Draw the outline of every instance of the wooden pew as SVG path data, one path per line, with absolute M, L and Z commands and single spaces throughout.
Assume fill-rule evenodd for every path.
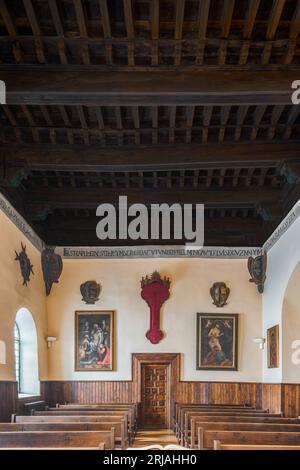
M 56 404 L 56 408 L 50 407 L 46 407 L 46 411 L 54 411 L 58 409 L 60 410 L 73 411 L 92 411 L 94 410 L 116 412 L 121 411 L 125 411 L 129 413 L 129 419 L 131 427 L 131 434 L 135 433 L 137 425 L 137 406 L 134 404 L 87 404 L 74 403 L 70 404 Z
M 264 416 L 266 415 L 271 416 L 275 416 L 269 414 L 267 410 L 239 410 L 241 409 L 235 410 L 222 409 L 215 410 L 217 409 L 211 409 L 210 407 L 206 408 L 185 407 L 180 410 L 178 417 L 177 430 L 176 434 L 178 439 L 182 439 L 182 433 L 184 433 L 187 428 L 186 421 L 188 418 L 187 416 L 192 413 L 201 415 L 205 414 L 210 415 L 224 415 L 222 416 L 231 415 L 243 415 L 251 417 L 254 416 Z M 276 414 L 276 416 L 281 416 L 281 414 Z
M 253 406 L 246 405 L 218 404 L 212 404 L 214 405 L 206 404 L 187 404 L 175 403 L 175 411 L 174 416 L 175 422 L 177 422 L 179 418 L 179 414 L 181 410 L 188 409 L 199 409 L 222 410 L 227 411 L 241 410 L 245 411 L 250 410 L 254 411 L 257 409 Z
M 25 451 L 31 451 L 31 452 L 36 450 L 41 451 L 47 451 L 51 450 L 58 451 L 82 451 L 101 450 L 105 450 L 105 446 L 104 443 L 100 443 L 98 447 L 16 447 L 4 448 L 0 448 L 0 452 L 7 451 L 16 451 L 20 450 Z
M 223 417 L 246 417 L 250 418 L 263 417 L 267 416 L 277 418 L 281 417 L 281 414 L 269 414 L 262 412 L 263 413 L 256 412 L 258 413 L 244 413 L 240 411 L 236 412 L 226 412 L 220 411 L 222 412 L 208 411 L 186 411 L 181 419 L 180 423 L 179 434 L 179 438 L 182 445 L 188 439 L 190 428 L 191 419 L 195 419 L 199 416 L 205 416 L 208 418 L 211 416 L 215 416 L 219 417 L 219 420 L 222 421 Z M 206 421 L 210 421 L 207 418 Z
M 36 431 L 110 431 L 113 427 L 115 431 L 115 448 L 126 449 L 129 444 L 127 435 L 126 434 L 124 419 L 122 422 L 104 422 L 100 421 L 90 422 L 78 422 L 74 421 L 64 422 L 34 422 L 0 423 L 0 432 L 13 432 Z
M 115 437 L 114 428 L 109 431 L 35 431 L 13 432 L 0 432 L 0 448 L 50 448 L 66 448 L 71 447 L 99 448 L 100 443 L 104 443 L 106 449 L 114 450 Z
M 237 405 L 229 406 L 231 405 L 199 405 L 201 406 L 195 404 L 191 405 L 180 405 L 182 404 L 176 406 L 175 413 L 175 421 L 179 424 L 183 416 L 186 411 L 205 411 L 228 412 L 234 412 L 251 413 L 249 414 L 256 413 L 268 413 L 270 410 L 258 410 L 254 408 Z
M 105 410 L 107 411 L 91 410 L 70 410 L 72 409 L 66 410 L 67 409 L 61 410 L 56 408 L 46 411 L 34 411 L 32 416 L 72 416 L 75 412 L 76 416 L 102 416 L 104 421 L 106 421 L 106 417 L 111 417 L 115 418 L 115 421 L 120 421 L 123 419 L 125 420 L 128 431 L 129 440 L 132 441 L 134 433 L 132 420 L 132 416 L 126 411 L 113 411 Z
M 242 450 L 251 451 L 259 451 L 264 450 L 271 451 L 276 450 L 274 451 L 286 450 L 290 451 L 295 450 L 299 451 L 300 450 L 300 446 L 290 445 L 249 445 L 222 444 L 220 441 L 216 440 L 214 442 L 214 450 L 233 450 L 244 451 Z
M 190 440 L 186 446 L 196 450 L 198 442 L 197 443 L 198 429 L 199 427 L 206 431 L 206 430 L 231 431 L 254 431 L 259 432 L 263 431 L 274 432 L 300 432 L 300 424 L 265 423 L 254 422 L 250 423 L 234 422 L 204 422 L 191 419 L 191 433 Z
M 220 441 L 224 444 L 228 444 L 257 445 L 300 445 L 300 432 L 269 432 L 263 431 L 259 432 L 255 431 L 215 431 L 205 430 L 199 427 L 198 430 L 198 450 L 209 449 L 213 449 L 214 443 L 215 440 Z

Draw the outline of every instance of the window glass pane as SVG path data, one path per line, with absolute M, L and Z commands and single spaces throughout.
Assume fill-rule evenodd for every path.
M 15 323 L 14 328 L 14 342 L 15 360 L 15 364 L 16 380 L 18 384 L 18 390 L 20 393 L 20 355 L 21 347 L 20 334 L 19 329 L 17 323 Z

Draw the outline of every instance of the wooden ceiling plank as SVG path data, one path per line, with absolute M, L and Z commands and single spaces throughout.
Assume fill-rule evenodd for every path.
M 199 2 L 198 17 L 197 21 L 198 37 L 198 45 L 196 55 L 196 65 L 202 65 L 204 61 L 205 49 L 205 43 L 208 24 L 210 5 L 210 0 L 203 0 Z
M 250 39 L 252 34 L 256 18 L 260 3 L 260 0 L 250 0 L 248 4 L 248 8 L 246 14 L 244 22 L 243 34 L 243 38 L 246 39 Z
M 84 129 L 88 129 L 88 124 L 85 116 L 84 109 L 82 106 L 78 106 L 76 107 L 78 115 L 80 120 L 81 126 Z
M 289 114 L 287 122 L 287 126 L 286 130 L 284 134 L 284 139 L 290 139 L 292 132 L 293 126 L 295 123 L 300 113 L 300 106 L 292 106 L 291 110 Z
M 209 14 L 210 6 L 210 0 L 201 0 L 199 3 L 198 18 L 197 23 L 198 35 L 198 39 L 202 40 L 206 38 Z
M 100 130 L 104 130 L 104 122 L 103 115 L 101 107 L 97 106 L 96 108 L 95 106 L 96 115 L 98 123 L 99 128 Z
M 224 0 L 223 5 L 223 9 L 221 15 L 220 24 L 221 22 L 221 37 L 225 39 L 226 38 L 228 38 L 230 31 L 230 30 L 233 14 L 235 4 L 235 0 Z
M 266 41 L 263 52 L 262 57 L 262 64 L 267 65 L 270 59 L 272 51 L 272 45 L 273 47 L 272 40 L 274 39 L 280 20 L 283 9 L 285 4 L 285 0 L 273 0 L 273 3 L 270 15 L 269 17 L 267 30 L 266 35 Z
M 151 107 L 152 113 L 152 142 L 154 145 L 158 144 L 158 108 L 157 106 L 153 106 Z
M 123 125 L 122 120 L 121 107 L 119 106 L 115 106 L 115 113 L 116 125 L 118 132 L 117 131 L 118 141 L 118 145 L 121 146 L 123 145 L 123 136 L 124 138 L 123 131 Z
M 298 0 L 293 16 L 291 21 L 290 28 L 290 38 L 293 39 L 297 39 L 298 36 L 300 31 L 300 0 Z
M 62 118 L 66 127 L 72 127 L 72 125 L 70 119 L 66 110 L 65 106 L 60 105 L 59 108 Z
M 127 36 L 128 40 L 133 40 L 135 35 L 134 29 L 134 25 L 132 7 L 132 0 L 123 0 L 123 5 L 125 21 Z M 135 64 L 134 49 L 134 44 L 132 41 L 128 43 L 128 65 L 130 66 L 134 66 Z
M 203 143 L 207 143 L 208 139 L 208 135 L 209 127 L 213 111 L 213 107 L 211 106 L 204 106 L 203 109 L 203 124 L 202 137 L 202 141 Z
M 4 111 L 12 127 L 18 126 L 18 123 L 16 118 L 11 108 L 7 105 L 3 105 L 2 108 Z
M 34 127 L 36 126 L 36 124 L 31 112 L 30 112 L 29 108 L 25 105 L 22 105 L 21 107 L 22 111 L 26 117 L 27 120 L 29 124 L 29 126 Z
M 99 0 L 99 4 L 101 16 L 102 26 L 103 30 L 104 38 L 109 39 L 111 38 L 111 29 L 109 13 L 107 4 L 107 0 Z M 106 61 L 107 65 L 113 65 L 112 44 L 108 42 L 105 46 L 106 56 Z
M 23 2 L 25 9 L 32 31 L 35 36 L 41 36 L 41 32 L 38 20 L 37 19 L 31 0 L 23 0 Z
M 270 15 L 269 17 L 267 30 L 266 37 L 267 40 L 271 40 L 274 39 L 280 20 L 283 9 L 285 5 L 285 0 L 273 0 L 273 3 Z
M 73 2 L 75 10 L 77 22 L 79 30 L 80 36 L 84 38 L 88 37 L 88 35 L 85 17 L 81 0 L 73 0 Z
M 244 40 L 241 47 L 239 59 L 239 65 L 247 65 L 248 59 L 251 43 L 250 39 L 253 31 L 257 13 L 260 5 L 260 0 L 250 0 L 248 6 L 246 13 L 244 22 L 243 35 Z
M 150 14 L 151 28 L 152 46 L 151 61 L 152 65 L 157 66 L 159 63 L 158 45 L 159 35 L 159 0 L 151 0 L 150 3 Z
M 187 125 L 186 132 L 186 143 L 191 143 L 192 134 L 193 122 L 194 120 L 195 106 L 188 106 L 186 109 L 186 127 Z
M 169 110 L 169 143 L 173 144 L 175 140 L 175 133 L 176 115 L 176 110 L 177 112 L 176 106 L 171 106 Z
M 237 126 L 235 130 L 235 133 L 234 140 L 237 141 L 240 139 L 243 125 L 245 119 L 248 111 L 249 110 L 249 106 L 240 106 L 238 107 L 237 116 Z
M 225 137 L 226 127 L 226 125 L 230 115 L 231 107 L 229 106 L 223 106 L 221 109 L 220 118 L 220 122 L 221 126 L 219 132 L 219 139 L 218 137 L 219 142 L 223 142 Z
M 48 0 L 48 2 L 52 17 L 56 31 L 57 36 L 59 36 L 63 37 L 64 35 L 64 30 L 60 16 L 60 15 L 57 4 L 57 0 Z
M 224 0 L 222 13 L 220 23 L 221 21 L 221 39 L 219 47 L 218 56 L 218 63 L 220 66 L 225 65 L 226 61 L 227 51 L 227 39 L 229 35 L 234 10 L 235 0 Z
M 254 112 L 253 125 L 254 126 L 251 132 L 250 140 L 255 140 L 257 137 L 258 132 L 260 123 L 267 108 L 267 106 L 256 106 L 256 108 Z
M 109 13 L 107 4 L 107 0 L 99 0 L 99 4 L 101 16 L 103 32 L 105 38 L 111 38 L 111 29 Z
M 4 22 L 9 35 L 12 36 L 16 36 L 17 34 L 17 30 L 14 24 L 13 20 L 9 11 L 7 7 L 6 0 L 0 0 L 0 12 Z
M 47 107 L 48 106 L 42 105 L 40 108 L 47 126 L 52 126 L 53 128 L 53 122 Z
M 181 63 L 181 45 L 183 26 L 184 16 L 185 4 L 185 0 L 176 0 L 175 11 L 175 29 L 174 36 L 175 40 L 174 63 L 175 66 L 179 66 Z
M 276 132 L 276 128 L 281 115 L 285 107 L 286 106 L 274 106 L 271 116 L 271 120 L 270 125 L 268 132 L 268 139 L 270 139 L 270 140 L 274 138 Z
M 289 34 L 290 40 L 288 44 L 287 51 L 284 60 L 284 65 L 289 65 L 293 62 L 296 50 L 297 44 L 297 39 L 299 35 L 300 29 L 300 0 L 298 0 L 292 19 L 290 25 L 290 30 Z
M 41 36 L 42 35 L 39 23 L 31 0 L 23 0 L 23 2 L 28 20 L 34 36 L 36 36 L 34 40 L 35 49 L 38 60 L 40 64 L 46 64 L 47 62 L 45 55 L 44 50 L 43 42 Z

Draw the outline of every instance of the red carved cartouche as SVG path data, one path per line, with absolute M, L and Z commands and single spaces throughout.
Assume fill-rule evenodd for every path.
M 146 301 L 149 306 L 150 310 L 150 329 L 147 331 L 146 336 L 151 343 L 156 344 L 160 342 L 164 335 L 160 328 L 160 309 L 162 305 L 169 297 L 169 292 L 170 282 L 168 278 L 161 279 L 160 275 L 156 270 L 149 279 L 148 275 L 147 277 L 142 279 L 141 284 L 142 289 L 141 294 L 142 298 Z

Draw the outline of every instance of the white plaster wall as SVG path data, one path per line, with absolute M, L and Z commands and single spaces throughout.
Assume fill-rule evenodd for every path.
M 155 352 L 182 353 L 182 379 L 200 381 L 241 381 L 260 382 L 262 377 L 262 353 L 252 339 L 261 335 L 262 327 L 261 295 L 257 293 L 255 286 L 249 282 L 246 260 L 178 259 L 137 259 L 133 260 L 65 260 L 63 273 L 59 285 L 54 285 L 53 290 L 47 301 L 49 334 L 57 336 L 58 340 L 48 352 L 50 380 L 131 380 L 131 353 Z M 112 372 L 74 372 L 74 311 L 85 310 L 115 310 L 117 331 L 116 370 Z M 238 372 L 208 371 L 196 371 L 196 312 L 240 313 L 239 346 L 239 368 Z M 152 273 L 156 269 L 171 279 L 171 296 L 163 305 L 161 325 L 166 337 L 157 345 L 153 345 L 144 337 L 149 325 L 149 309 L 146 303 L 140 296 L 140 280 L 144 275 Z M 93 306 L 87 306 L 81 301 L 80 284 L 88 280 L 95 280 L 101 283 L 102 291 L 99 302 Z M 221 308 L 214 307 L 208 290 L 215 281 L 225 281 L 231 290 L 228 306 Z
M 300 217 L 293 224 L 269 251 L 268 254 L 267 280 L 265 286 L 265 291 L 263 295 L 263 334 L 266 338 L 268 328 L 278 323 L 280 327 L 280 367 L 277 369 L 267 369 L 267 350 L 265 347 L 263 365 L 263 381 L 269 383 L 280 383 L 283 379 L 283 371 L 282 367 L 283 361 L 282 322 L 282 313 L 285 291 L 292 273 L 295 267 L 300 260 Z M 299 340 L 300 338 L 300 330 L 299 332 Z
M 47 357 L 45 337 L 47 332 L 47 323 L 45 293 L 44 285 L 41 266 L 41 259 L 39 251 L 32 245 L 0 209 L 0 340 L 5 342 L 6 346 L 6 364 L 0 364 L 0 380 L 15 380 L 15 368 L 13 335 L 15 318 L 19 309 L 23 307 L 28 309 L 31 313 L 34 319 L 36 325 L 38 338 L 39 360 L 39 371 L 40 379 L 47 379 Z M 25 245 L 27 254 L 33 265 L 34 275 L 32 275 L 28 287 L 22 285 L 23 281 L 21 276 L 19 262 L 15 261 L 15 249 L 18 253 L 21 249 L 21 242 Z

